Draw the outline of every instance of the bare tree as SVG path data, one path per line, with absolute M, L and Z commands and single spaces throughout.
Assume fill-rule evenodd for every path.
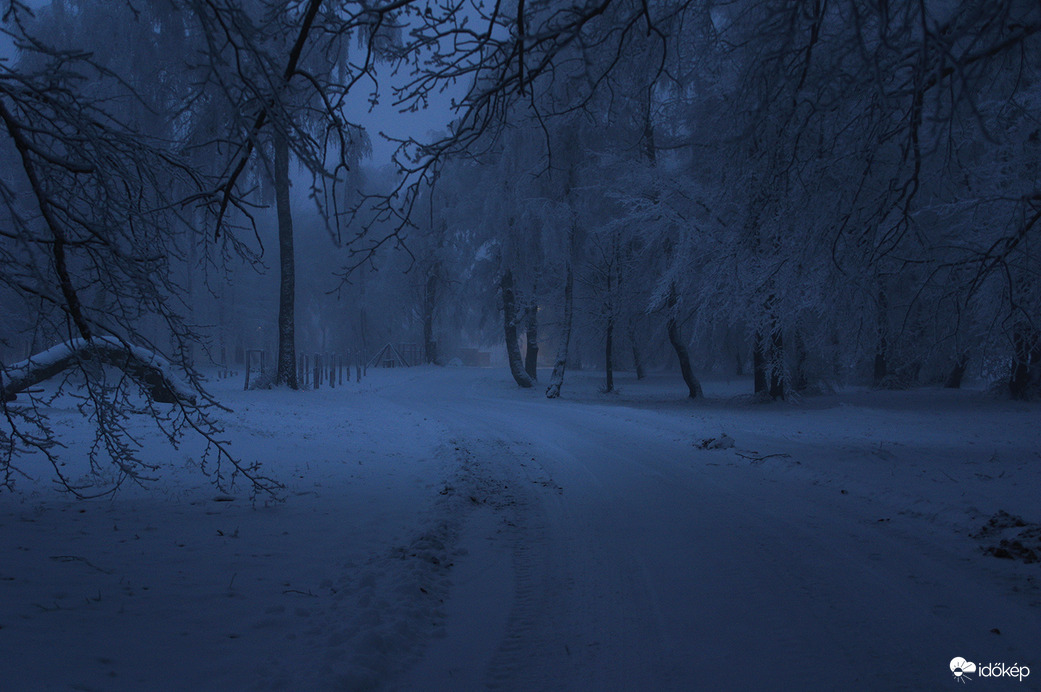
M 124 423 L 133 413 L 148 413 L 172 441 L 187 429 L 201 433 L 209 443 L 209 457 L 218 485 L 242 476 L 260 490 L 274 491 L 279 485 L 231 455 L 206 409 L 214 405 L 191 362 L 190 349 L 199 336 L 181 315 L 180 288 L 170 270 L 184 259 L 176 236 L 186 236 L 205 246 L 208 240 L 194 227 L 189 200 L 209 190 L 216 180 L 185 156 L 180 146 L 144 116 L 166 106 L 137 86 L 145 81 L 144 73 L 133 79 L 115 72 L 103 57 L 50 40 L 60 34 L 62 17 L 43 13 L 38 18 L 23 4 L 9 1 L 5 8 L 5 31 L 17 41 L 21 53 L 15 65 L 0 65 L 0 122 L 7 137 L 2 155 L 7 163 L 0 187 L 6 231 L 2 235 L 0 283 L 8 306 L 21 302 L 22 310 L 35 315 L 46 342 L 78 343 L 62 361 L 85 388 L 85 408 L 96 422 L 96 441 L 89 453 L 92 470 L 115 466 L 116 473 L 108 492 L 128 480 L 144 481 L 156 467 L 137 455 L 138 443 Z M 10 485 L 20 452 L 33 449 L 48 455 L 64 487 L 78 494 L 106 492 L 65 477 L 58 460 L 54 434 L 36 404 L 36 393 L 27 393 L 28 403 L 3 401 L 4 430 L 1 434 L 4 480 Z M 175 397 L 171 406 L 156 389 L 145 386 L 145 406 L 134 404 L 137 386 L 146 376 L 110 379 L 96 363 L 112 362 L 121 348 L 132 363 L 136 354 L 171 354 L 172 367 L 198 394 L 198 398 Z M 153 32 L 184 32 L 178 19 L 156 14 L 148 27 Z M 39 356 L 23 365 L 31 370 L 45 358 Z M 22 367 L 7 363 L 5 379 Z M 86 23 L 92 17 L 86 6 L 79 20 Z
M 559 339 L 558 349 L 549 384 L 546 391 L 546 397 L 551 399 L 559 398 L 563 384 L 569 353 L 573 323 L 574 265 L 574 260 L 577 238 L 576 220 L 573 216 L 568 236 L 568 256 L 565 261 L 565 271 L 563 305 L 563 316 Z

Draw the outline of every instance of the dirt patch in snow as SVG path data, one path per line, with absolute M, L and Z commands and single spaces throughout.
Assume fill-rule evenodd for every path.
M 1021 561 L 1025 563 L 1034 563 L 1041 562 L 1041 524 L 1027 522 L 1021 517 L 999 509 L 972 537 L 986 543 L 983 547 L 984 552 L 994 557 Z

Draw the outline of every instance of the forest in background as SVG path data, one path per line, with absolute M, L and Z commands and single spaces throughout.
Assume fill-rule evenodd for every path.
M 981 380 L 1020 400 L 1041 396 L 1041 306 L 1039 236 L 1041 213 L 1041 6 L 1026 0 L 622 0 L 478 2 L 474 0 L 360 2 L 239 0 L 59 0 L 42 6 L 7 0 L 2 25 L 13 55 L 1 64 L 0 303 L 3 307 L 4 426 L 0 434 L 8 482 L 25 450 L 55 454 L 56 440 L 39 408 L 6 401 L 35 402 L 33 390 L 14 392 L 11 365 L 72 339 L 158 353 L 162 374 L 185 380 L 199 395 L 168 406 L 137 386 L 145 375 L 115 376 L 80 350 L 68 371 L 98 429 L 94 454 L 132 480 L 149 472 L 121 420 L 146 411 L 173 437 L 190 428 L 211 439 L 216 462 L 266 488 L 274 482 L 228 453 L 210 418 L 202 369 L 239 362 L 249 348 L 269 351 L 269 384 L 299 388 L 300 355 L 350 352 L 364 362 L 386 343 L 420 343 L 428 362 L 451 363 L 465 347 L 502 351 L 517 385 L 531 387 L 552 366 L 547 395 L 560 396 L 566 367 L 604 368 L 606 392 L 614 369 L 677 369 L 697 399 L 700 373 L 753 375 L 752 394 L 769 401 L 847 383 L 891 388 Z M 369 160 L 374 133 L 349 119 L 359 105 L 418 113 L 443 93 L 455 93 L 446 121 L 398 140 L 392 164 Z

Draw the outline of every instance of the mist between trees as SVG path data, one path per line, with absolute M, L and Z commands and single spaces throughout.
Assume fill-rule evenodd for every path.
M 1 66 L 0 303 L 3 307 L 3 483 L 13 485 L 20 455 L 34 450 L 51 456 L 62 483 L 78 494 L 105 492 L 153 471 L 125 424 L 128 416 L 148 415 L 175 441 L 187 429 L 210 440 L 207 467 L 221 486 L 239 477 L 260 491 L 277 492 L 280 484 L 224 446 L 202 373 L 243 368 L 247 350 L 267 350 L 265 386 L 300 387 L 301 354 L 328 353 L 362 364 L 387 343 L 417 343 L 427 362 L 447 365 L 474 347 L 501 353 L 519 387 L 549 384 L 548 397 L 566 396 L 566 367 L 604 367 L 606 392 L 614 389 L 613 369 L 677 369 L 693 399 L 702 396 L 697 374 L 749 375 L 749 393 L 770 401 L 841 384 L 958 386 L 967 377 L 1022 400 L 1041 396 L 1041 230 L 1041 5 L 1029 0 L 594 0 L 583 2 L 160 0 L 60 0 L 41 6 L 4 1 L 2 31 L 15 49 Z M 108 485 L 65 478 L 44 405 L 53 394 L 12 376 L 55 365 L 24 359 L 64 343 L 63 390 L 78 397 L 97 430 L 91 465 L 114 472 Z M 458 93 L 443 129 L 398 139 L 391 165 L 366 165 L 373 133 L 347 118 L 363 102 L 382 112 L 418 112 L 444 91 Z

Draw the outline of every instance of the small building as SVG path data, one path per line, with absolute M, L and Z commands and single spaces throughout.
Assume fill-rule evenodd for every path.
M 378 351 L 368 362 L 365 367 L 381 367 L 385 368 L 402 367 L 410 367 L 411 363 L 403 356 L 400 349 L 396 347 L 392 343 L 388 343 Z

